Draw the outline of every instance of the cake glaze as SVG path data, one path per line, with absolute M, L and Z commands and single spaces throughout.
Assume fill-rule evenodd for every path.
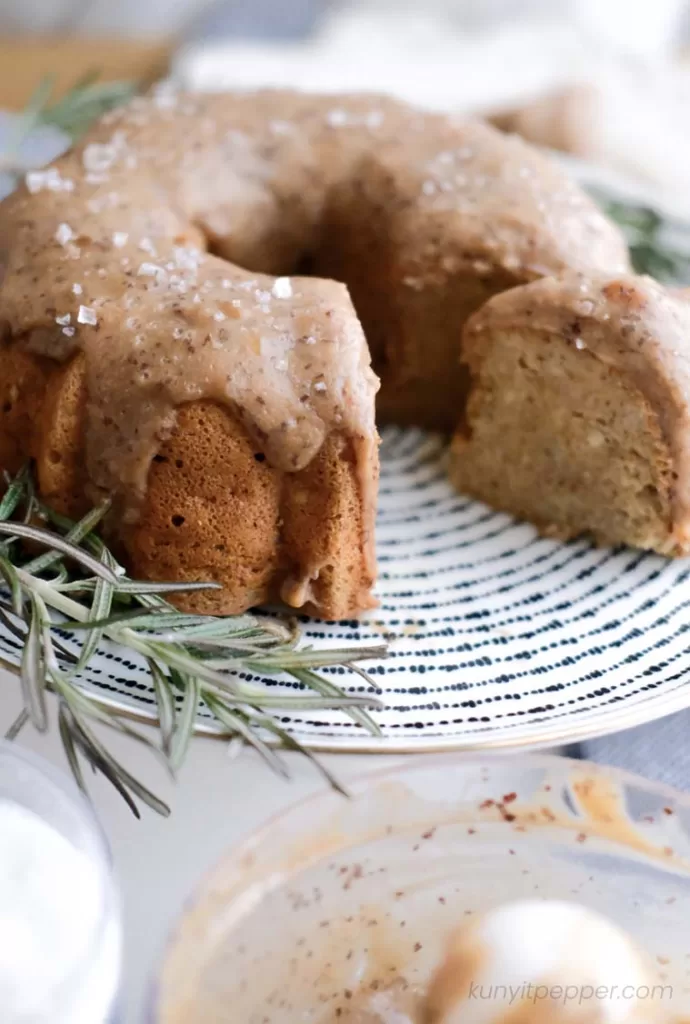
M 574 183 L 537 151 L 476 122 L 423 113 L 379 96 L 316 97 L 286 92 L 188 96 L 164 88 L 106 116 L 77 147 L 49 168 L 27 174 L 25 185 L 0 206 L 0 312 L 8 371 L 0 429 L 0 459 L 10 471 L 29 454 L 37 460 L 41 491 L 60 508 L 74 512 L 106 496 L 114 501 L 109 523 L 138 575 L 217 579 L 226 590 L 187 599 L 188 606 L 231 612 L 274 596 L 333 618 L 366 608 L 375 574 L 373 543 L 377 465 L 374 402 L 376 388 L 361 319 L 383 382 L 383 418 L 450 430 L 463 410 L 467 377 L 458 360 L 463 322 L 487 297 L 513 284 L 566 269 L 627 268 L 623 239 Z M 221 430 L 221 420 L 242 449 L 240 464 L 223 473 L 220 455 L 218 489 L 257 490 L 249 471 L 266 476 L 266 493 L 244 494 L 225 516 L 208 509 L 214 495 L 196 495 L 204 480 L 188 478 L 189 460 L 204 459 L 205 439 Z M 299 274 L 300 269 L 331 276 L 351 287 L 359 319 L 342 283 Z M 176 454 L 184 427 L 187 459 Z M 171 484 L 170 466 L 183 470 Z

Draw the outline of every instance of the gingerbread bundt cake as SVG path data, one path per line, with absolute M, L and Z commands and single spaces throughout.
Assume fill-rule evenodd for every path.
M 460 490 L 538 524 L 546 533 L 567 539 L 586 532 L 602 543 L 624 543 L 670 555 L 690 553 L 690 295 L 670 292 L 649 278 L 633 276 L 588 279 L 574 274 L 561 279 L 543 279 L 494 298 L 467 323 L 463 352 L 473 380 L 465 420 L 453 442 L 451 476 Z
M 349 285 L 383 383 L 381 407 L 385 419 L 451 429 L 461 414 L 467 382 L 458 360 L 463 323 L 491 295 L 526 281 L 567 270 L 623 272 L 628 264 L 624 241 L 579 189 L 536 151 L 481 124 L 421 113 L 389 100 L 367 97 L 313 97 L 289 93 L 178 97 L 166 89 L 106 116 L 81 144 L 46 170 L 29 173 L 25 185 L 0 206 L 0 312 L 4 367 L 0 388 L 0 465 L 9 472 L 34 457 L 41 494 L 58 509 L 75 515 L 106 495 L 114 502 L 106 525 L 132 573 L 146 578 L 220 581 L 223 590 L 190 595 L 183 605 L 208 612 L 234 612 L 273 598 L 334 619 L 368 607 L 375 570 L 373 543 L 377 465 L 374 399 L 376 388 L 365 339 L 344 285 L 295 274 L 329 275 Z

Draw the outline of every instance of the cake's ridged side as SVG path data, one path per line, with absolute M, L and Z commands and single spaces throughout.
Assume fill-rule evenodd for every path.
M 369 501 L 361 495 L 361 454 L 352 439 L 338 434 L 332 434 L 314 460 L 300 473 L 287 477 L 282 509 L 283 519 L 282 539 L 288 571 L 280 591 L 283 599 L 298 606 L 302 603 L 299 576 L 313 580 L 304 592 L 307 609 L 334 618 L 344 617 L 349 609 L 374 607 L 376 603 L 369 593 L 377 571 L 369 550 L 374 530 L 374 518 L 368 518 Z M 366 466 L 367 485 L 375 494 L 378 475 L 378 462 L 371 459 Z M 298 583 L 293 593 L 299 600 L 291 596 L 295 579 Z
M 47 383 L 56 366 L 50 359 L 42 360 L 14 346 L 6 339 L 0 347 L 0 356 L 2 360 L 2 371 L 0 375 L 0 468 L 13 476 L 21 469 L 40 434 L 41 417 Z
M 189 403 L 178 410 L 175 427 L 151 464 L 146 497 L 137 520 L 120 531 L 118 542 L 133 575 L 145 579 L 195 581 L 202 579 L 222 583 L 223 590 L 180 595 L 175 602 L 184 609 L 213 614 L 235 614 L 257 604 L 289 598 L 292 587 L 311 580 L 294 604 L 329 618 L 341 618 L 370 605 L 369 591 L 374 582 L 367 561 L 365 512 L 359 493 L 358 470 L 351 439 L 333 433 L 306 469 L 288 474 L 271 467 L 230 408 L 209 401 Z M 10 347 L 8 355 L 14 401 L 5 400 L 0 408 L 0 437 L 6 440 L 2 463 L 16 471 L 29 458 L 35 458 L 40 493 L 56 511 L 77 518 L 90 507 L 85 493 L 84 436 L 87 393 L 83 355 L 62 366 Z M 376 475 L 374 463 L 366 471 Z
M 196 592 L 176 602 L 191 611 L 231 614 L 261 603 L 280 600 L 328 618 L 341 618 L 366 605 L 373 579 L 367 574 L 362 540 L 361 507 L 354 463 L 342 457 L 348 442 L 332 434 L 306 469 L 296 473 L 284 473 L 255 458 L 260 455 L 238 418 L 226 408 L 208 401 L 180 407 L 172 436 L 164 442 L 151 467 L 147 494 L 139 521 L 125 531 L 124 541 L 132 571 L 146 578 L 181 580 L 209 579 L 223 584 L 223 592 Z M 292 594 L 289 582 L 305 580 L 305 587 Z
M 89 510 L 90 504 L 86 493 L 88 480 L 84 457 L 84 430 L 86 422 L 86 404 L 88 399 L 85 376 L 85 356 L 78 355 L 65 364 L 53 365 L 47 381 L 45 396 L 38 427 L 30 453 L 35 462 L 40 493 L 47 503 L 57 511 L 74 519 L 79 518 Z

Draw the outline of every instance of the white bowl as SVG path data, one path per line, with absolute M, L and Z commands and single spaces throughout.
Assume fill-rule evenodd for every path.
M 110 854 L 105 837 L 88 803 L 68 777 L 57 771 L 51 764 L 27 751 L 15 743 L 0 743 L 0 800 L 19 805 L 43 820 L 85 856 L 92 867 L 95 884 L 88 889 L 94 900 L 93 913 L 86 916 L 93 924 L 79 942 L 79 949 L 88 951 L 75 962 L 66 963 L 65 971 L 42 997 L 46 1010 L 31 1016 L 31 1024 L 103 1024 L 110 1021 L 117 993 L 121 956 L 121 934 L 120 907 L 112 872 Z M 36 976 L 45 985 L 45 975 L 37 963 Z M 8 1020 L 0 1006 L 0 1021 Z M 79 894 L 74 893 L 75 905 Z
M 173 933 L 155 993 L 153 1017 L 160 1024 L 180 1024 L 192 1020 L 215 1024 L 241 1020 L 245 1024 L 334 1021 L 345 992 L 401 976 L 412 985 L 424 987 L 441 956 L 447 936 L 465 916 L 522 896 L 575 900 L 607 915 L 630 933 L 655 959 L 660 983 L 673 986 L 674 1011 L 687 1013 L 690 1003 L 685 989 L 690 949 L 690 797 L 623 772 L 553 756 L 481 758 L 460 756 L 415 760 L 400 768 L 371 775 L 351 785 L 351 801 L 330 792 L 296 805 L 230 852 L 202 883 Z

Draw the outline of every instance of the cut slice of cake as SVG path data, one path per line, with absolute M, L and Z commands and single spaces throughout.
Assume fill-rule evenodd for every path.
M 587 533 L 603 544 L 623 543 L 673 556 L 690 552 L 690 301 L 681 291 L 671 292 L 649 278 L 634 276 L 592 280 L 573 274 L 562 279 L 546 278 L 494 297 L 467 323 L 463 352 L 472 380 L 465 421 L 453 439 L 450 474 L 458 490 L 534 523 L 545 533 L 565 539 Z

